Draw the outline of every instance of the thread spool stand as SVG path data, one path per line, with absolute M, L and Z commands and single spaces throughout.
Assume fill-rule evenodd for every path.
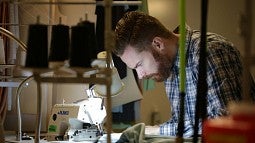
M 37 115 L 37 120 L 35 133 L 35 138 L 34 142 L 39 143 L 40 141 L 41 116 L 42 111 L 41 110 L 41 83 L 45 82 L 58 83 L 91 83 L 91 82 L 99 84 L 105 84 L 107 88 L 106 91 L 107 96 L 106 101 L 107 106 L 106 110 L 107 114 L 107 120 L 106 118 L 107 126 L 106 125 L 107 133 L 107 143 L 111 142 L 112 121 L 111 112 L 111 68 L 112 67 L 108 66 L 104 69 L 94 68 L 75 68 L 71 69 L 73 73 L 69 73 L 71 77 L 51 77 L 45 76 L 45 73 L 56 72 L 60 73 L 63 72 L 59 69 L 29 68 L 24 68 L 24 70 L 27 70 L 33 73 L 33 77 L 37 84 L 38 88 Z M 108 37 L 105 41 L 105 49 L 107 53 L 110 53 L 111 51 L 113 40 L 113 33 L 111 29 L 111 9 L 112 5 L 118 6 L 119 5 L 140 5 L 142 1 L 116 1 L 112 2 L 112 0 L 104 0 L 106 1 L 90 2 L 43 2 L 31 1 L 17 2 L 15 1 L 10 3 L 17 4 L 48 4 L 46 5 L 59 4 L 89 4 L 104 5 L 105 9 L 105 37 Z M 0 27 L 0 32 L 5 34 L 8 37 L 16 41 L 25 52 L 28 50 L 25 44 L 14 36 L 13 34 L 6 30 Z M 104 74 L 105 76 L 102 78 L 92 76 L 88 76 L 96 73 Z M 110 54 L 107 54 L 106 62 L 109 66 L 111 61 Z

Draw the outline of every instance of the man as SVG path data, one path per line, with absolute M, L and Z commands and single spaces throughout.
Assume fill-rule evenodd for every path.
M 116 35 L 116 48 L 112 51 L 130 68 L 135 69 L 139 78 L 150 78 L 160 82 L 164 81 L 167 95 L 170 101 L 172 108 L 172 118 L 168 121 L 160 125 L 160 134 L 165 135 L 176 136 L 178 123 L 180 99 L 179 92 L 180 74 L 179 76 L 180 60 L 178 42 L 179 38 L 178 29 L 172 32 L 165 28 L 156 18 L 140 12 L 129 12 L 124 15 L 122 19 L 117 23 L 115 31 Z M 233 101 L 238 102 L 242 100 L 241 91 L 242 64 L 238 50 L 222 36 L 212 33 L 207 33 L 207 50 L 208 54 L 207 59 L 207 81 L 208 85 L 207 104 L 207 108 L 208 118 L 215 118 L 215 117 L 228 115 L 227 107 L 229 102 Z M 185 123 L 184 137 L 189 137 L 193 135 L 193 130 L 195 122 L 195 111 L 198 77 L 199 55 L 200 49 L 199 45 L 200 41 L 200 31 L 192 30 L 187 26 L 186 35 L 186 88 L 184 125 Z M 252 81 L 252 97 L 254 101 L 254 85 Z M 201 133 L 201 124 L 200 122 L 199 132 Z

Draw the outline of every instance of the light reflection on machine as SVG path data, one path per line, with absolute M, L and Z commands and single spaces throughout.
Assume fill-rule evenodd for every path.
M 88 99 L 80 101 L 76 103 L 70 104 L 56 104 L 52 109 L 52 113 L 49 120 L 47 137 L 45 138 L 49 141 L 63 140 L 76 141 L 95 141 L 99 139 L 103 134 L 103 126 L 104 120 L 106 116 L 106 112 L 105 108 L 103 104 L 103 98 L 89 97 Z

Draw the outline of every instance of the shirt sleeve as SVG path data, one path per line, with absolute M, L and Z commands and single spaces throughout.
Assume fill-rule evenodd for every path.
M 223 116 L 228 114 L 227 108 L 228 104 L 232 101 L 241 101 L 241 83 L 242 67 L 241 58 L 239 52 L 229 44 L 225 42 L 212 42 L 208 44 L 208 64 L 207 77 L 208 87 L 207 102 L 208 100 L 207 110 L 208 118 L 214 118 L 219 116 Z
M 173 136 L 177 136 L 178 122 L 173 120 L 174 119 L 170 119 L 169 121 L 164 123 L 160 125 L 160 134 L 162 135 Z M 194 127 L 191 121 L 187 120 L 185 120 L 184 123 L 184 132 L 183 136 L 186 137 L 191 137 L 193 134 L 193 129 Z M 201 127 L 199 130 L 200 134 L 201 132 Z

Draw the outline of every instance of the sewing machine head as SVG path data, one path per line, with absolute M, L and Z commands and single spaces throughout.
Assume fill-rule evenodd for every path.
M 49 120 L 47 137 L 45 138 L 49 141 L 60 140 L 66 140 L 83 141 L 87 140 L 91 141 L 92 140 L 96 140 L 102 135 L 103 131 L 102 125 L 106 116 L 106 111 L 103 103 L 103 99 L 101 98 L 97 98 L 91 97 L 87 99 L 76 103 L 70 104 L 57 104 L 52 108 L 52 112 Z

